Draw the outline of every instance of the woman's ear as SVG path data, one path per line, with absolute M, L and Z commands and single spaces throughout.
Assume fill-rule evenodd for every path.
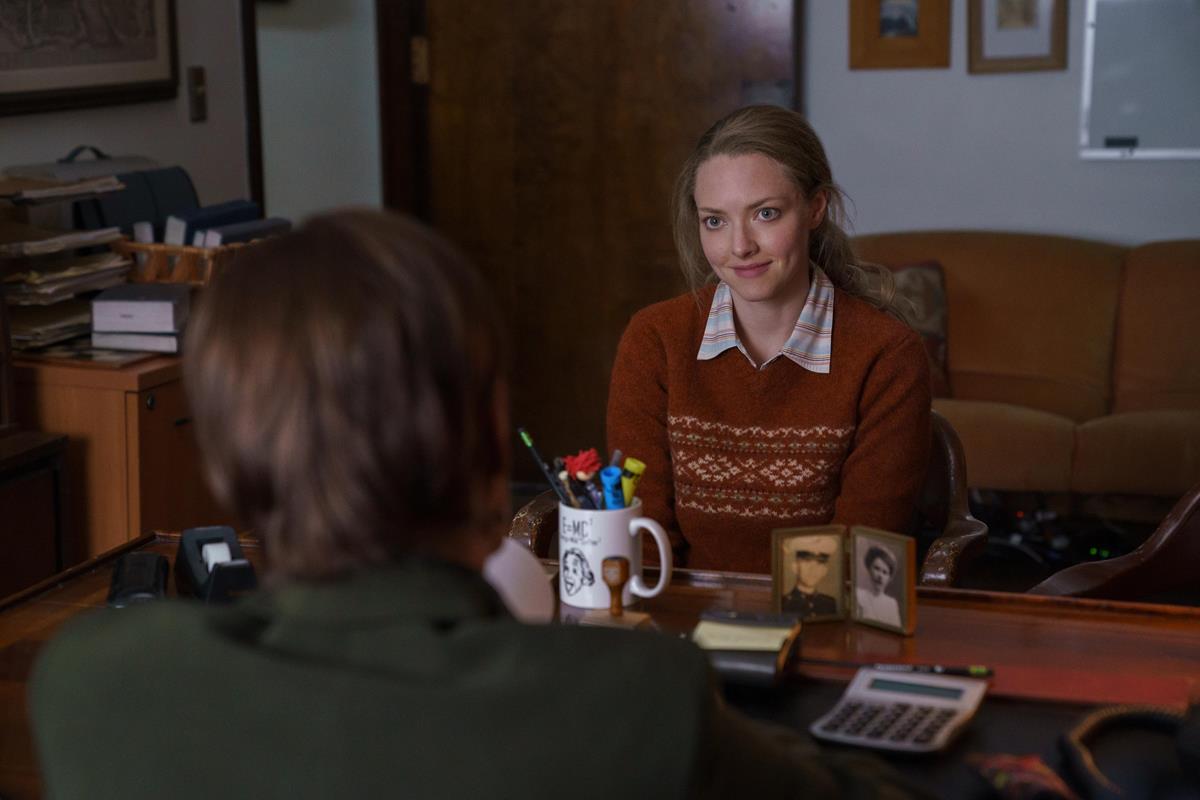
M 815 192 L 809 204 L 810 219 L 809 222 L 809 229 L 813 230 L 820 226 L 824 220 L 828 204 L 828 194 L 826 190 L 822 189 Z

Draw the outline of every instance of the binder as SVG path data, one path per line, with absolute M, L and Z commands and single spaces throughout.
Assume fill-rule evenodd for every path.
M 195 231 L 208 229 L 258 219 L 261 215 L 261 210 L 256 202 L 245 200 L 237 200 L 203 207 L 169 216 L 166 220 L 163 236 L 163 243 L 180 245 L 186 243 L 190 243 Z

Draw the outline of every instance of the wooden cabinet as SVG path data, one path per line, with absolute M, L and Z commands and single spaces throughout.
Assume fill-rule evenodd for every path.
M 24 426 L 67 436 L 68 510 L 63 550 L 66 566 L 99 555 L 151 530 L 174 530 L 201 525 L 230 524 L 230 518 L 220 510 L 203 481 L 193 427 L 184 396 L 179 358 L 158 357 L 116 369 L 59 362 L 16 361 L 15 369 L 16 419 Z

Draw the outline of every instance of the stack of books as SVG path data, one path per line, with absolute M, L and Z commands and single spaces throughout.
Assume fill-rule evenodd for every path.
M 190 308 L 190 288 L 185 284 L 146 283 L 121 285 L 102 292 L 92 300 L 92 347 L 99 348 L 166 353 L 178 353 L 184 328 Z

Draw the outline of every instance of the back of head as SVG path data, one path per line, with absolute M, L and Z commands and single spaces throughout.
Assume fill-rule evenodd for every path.
M 380 212 L 344 211 L 316 217 L 291 234 L 249 247 L 207 290 L 189 327 L 185 353 L 185 380 L 209 479 L 220 502 L 259 533 L 272 577 L 325 578 L 393 559 L 480 524 L 490 516 L 489 491 L 507 470 L 500 408 L 504 361 L 500 322 L 481 278 L 461 254 L 438 235 L 413 220 Z
M 836 287 L 861 298 L 902 318 L 904 313 L 896 307 L 894 285 L 890 274 L 875 265 L 859 265 L 843 226 L 845 222 L 844 195 L 833 179 L 830 164 L 821 141 L 812 127 L 799 113 L 779 106 L 755 105 L 738 109 L 717 121 L 702 135 L 677 177 L 672 200 L 674 238 L 681 268 L 693 291 L 715 277 L 704 255 L 699 236 L 699 217 L 694 197 L 697 171 L 704 162 L 716 156 L 763 155 L 779 164 L 808 201 L 823 193 L 828 201 L 822 222 L 809 234 L 809 259 L 822 269 Z

